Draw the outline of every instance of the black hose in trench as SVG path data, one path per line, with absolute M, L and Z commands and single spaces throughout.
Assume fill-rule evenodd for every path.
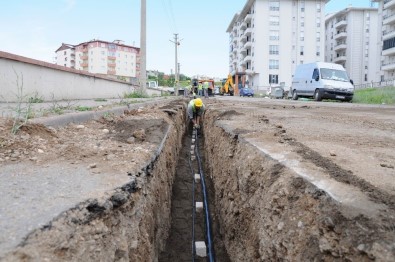
M 215 262 L 214 255 L 214 250 L 212 238 L 212 230 L 211 226 L 212 222 L 209 210 L 208 200 L 208 196 L 205 181 L 201 160 L 198 143 L 198 136 L 197 132 L 193 132 L 193 136 L 191 137 L 195 139 L 195 146 L 194 148 L 198 165 L 200 177 L 203 196 L 203 205 L 205 216 L 205 221 L 207 244 L 208 260 L 211 262 Z M 193 206 L 192 223 L 192 254 L 193 256 L 192 261 L 194 261 L 196 251 L 195 244 L 195 220 L 196 216 L 195 211 L 196 213 L 195 196 L 195 186 L 194 171 L 191 162 L 191 157 L 189 157 L 189 163 L 193 180 L 192 191 L 192 202 Z

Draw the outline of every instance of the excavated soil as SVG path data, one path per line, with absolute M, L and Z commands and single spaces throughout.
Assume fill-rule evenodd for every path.
M 204 100 L 207 108 L 203 126 L 202 151 L 207 178 L 217 261 L 395 261 L 395 108 L 387 106 L 363 106 L 346 103 L 325 103 L 228 97 Z M 6 261 L 190 261 L 191 241 L 187 239 L 190 234 L 191 184 L 188 157 L 190 137 L 184 136 L 186 128 L 185 112 L 186 100 L 171 100 L 167 105 L 146 107 L 127 111 L 120 116 L 105 113 L 101 119 L 59 127 L 48 127 L 37 124 L 26 125 L 14 136 L 9 134 L 10 122 L 0 118 L 0 192 L 4 193 L 0 202 L 0 257 Z
M 259 100 L 234 99 L 230 101 L 213 103 L 206 114 L 205 125 L 206 141 L 205 146 L 216 194 L 215 204 L 219 213 L 220 223 L 225 233 L 224 241 L 230 256 L 234 261 L 369 261 L 393 261 L 395 257 L 395 179 L 394 165 L 395 159 L 395 108 L 324 103 L 298 103 L 287 101 L 263 103 Z

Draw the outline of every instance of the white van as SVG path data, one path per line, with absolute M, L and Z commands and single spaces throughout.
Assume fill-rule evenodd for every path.
M 352 101 L 354 90 L 353 82 L 349 78 L 343 66 L 335 63 L 316 62 L 314 63 L 302 64 L 297 66 L 292 82 L 291 90 L 292 94 L 292 99 L 296 100 L 300 97 L 313 97 L 316 102 L 326 98 L 347 101 Z

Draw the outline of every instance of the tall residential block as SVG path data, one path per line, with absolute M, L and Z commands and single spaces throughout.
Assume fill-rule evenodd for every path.
M 77 45 L 62 44 L 62 46 L 56 50 L 56 64 L 89 72 L 95 74 L 104 75 L 116 79 L 124 80 L 129 82 L 133 79 L 139 78 L 140 70 L 140 49 L 132 46 L 124 45 L 122 41 L 117 40 L 112 42 L 108 42 L 99 40 L 92 40 L 92 41 L 81 43 Z
M 395 80 L 395 0 L 371 0 L 378 3 L 378 24 L 380 36 L 378 45 L 377 46 L 381 52 L 381 56 L 379 61 L 381 68 L 381 73 L 380 80 L 383 81 L 391 80 Z
M 324 61 L 325 35 L 325 20 L 324 7 L 328 0 L 248 0 L 241 12 L 234 16 L 227 29 L 229 36 L 229 72 L 233 75 L 244 71 L 251 87 L 258 90 L 267 90 L 273 85 L 284 84 L 287 89 L 291 86 L 293 74 L 297 65 L 305 63 Z
M 379 62 L 380 54 L 380 50 L 377 46 L 380 35 L 378 25 L 378 12 L 377 8 L 356 8 L 350 7 L 335 13 L 327 15 L 325 23 L 326 32 L 325 41 L 325 61 L 340 64 L 345 68 L 349 76 L 354 81 L 354 85 L 358 85 L 380 81 L 380 66 Z

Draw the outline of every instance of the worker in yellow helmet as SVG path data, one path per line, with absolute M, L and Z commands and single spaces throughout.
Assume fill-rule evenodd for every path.
M 195 98 L 197 99 L 192 99 L 188 104 L 187 111 L 187 115 L 189 119 L 192 123 L 194 128 L 197 129 L 199 129 L 202 116 L 203 116 L 205 109 L 205 107 L 201 99 L 199 98 Z

